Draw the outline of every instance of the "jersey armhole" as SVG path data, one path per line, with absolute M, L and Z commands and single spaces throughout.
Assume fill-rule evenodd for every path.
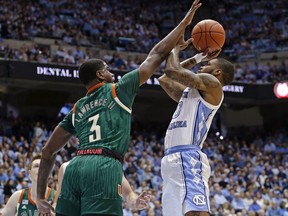
M 49 197 L 51 192 L 51 188 L 48 188 L 48 190 L 45 198 L 47 201 Z
M 72 123 L 73 127 L 75 127 L 74 123 L 75 119 L 76 108 L 77 102 L 76 102 L 73 107 L 72 112 Z
M 130 114 L 132 113 L 132 110 L 130 109 L 121 102 L 117 96 L 116 89 L 116 85 L 114 84 L 112 84 L 112 95 L 117 104 L 126 111 Z

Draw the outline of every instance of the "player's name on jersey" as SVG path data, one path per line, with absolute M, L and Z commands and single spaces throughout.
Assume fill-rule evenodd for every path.
M 96 107 L 104 106 L 108 106 L 108 108 L 112 108 L 112 105 L 113 107 L 115 103 L 113 102 L 108 103 L 108 99 L 106 98 L 98 98 L 100 99 L 95 99 L 95 100 L 90 102 L 90 103 L 83 104 L 78 111 L 78 108 L 77 111 L 76 116 L 80 118 L 81 120 L 85 114 L 87 112 Z

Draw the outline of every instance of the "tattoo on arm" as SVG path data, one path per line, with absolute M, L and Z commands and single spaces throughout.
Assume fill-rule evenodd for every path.
M 188 59 L 183 61 L 180 63 L 182 67 L 186 68 L 187 69 L 191 69 L 196 63 L 195 59 L 192 57 Z
M 175 81 L 168 78 L 166 78 L 165 81 L 161 80 L 160 83 L 161 86 L 165 91 L 174 101 L 179 102 L 180 99 L 182 95 L 183 91 L 185 88 L 185 86 L 183 86 L 180 84 L 175 82 Z
M 205 90 L 214 88 L 218 88 L 220 84 L 213 76 L 205 74 L 206 75 L 200 75 L 191 73 L 191 72 L 186 69 L 179 69 L 177 70 L 166 70 L 165 72 L 167 76 L 175 81 L 180 83 L 184 85 L 184 86 L 188 86 L 192 88 L 195 88 L 201 90 Z
M 215 81 L 210 79 L 209 77 L 205 76 L 203 76 L 202 79 L 203 82 L 207 89 L 208 88 L 218 88 L 220 84 L 219 82 L 215 82 Z

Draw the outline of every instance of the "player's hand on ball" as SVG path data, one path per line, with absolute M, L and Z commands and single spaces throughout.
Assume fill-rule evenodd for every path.
M 176 47 L 180 50 L 184 50 L 191 44 L 193 39 L 191 38 L 189 38 L 189 39 L 185 41 L 184 36 L 184 34 L 179 40 L 177 43 L 177 46 Z
M 206 56 L 204 60 L 205 61 L 207 61 L 217 57 L 221 52 L 222 51 L 219 47 L 219 49 L 213 49 L 213 50 L 209 48 L 208 48 L 203 52 L 204 53 L 202 54 Z
M 143 209 L 144 209 L 149 207 L 149 203 L 151 198 L 151 195 L 149 194 L 145 191 L 141 193 L 138 197 L 136 201 L 136 207 L 135 205 L 136 209 L 140 210 Z

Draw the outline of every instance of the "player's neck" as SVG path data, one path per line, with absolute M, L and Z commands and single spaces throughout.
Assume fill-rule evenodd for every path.
M 30 194 L 33 201 L 36 201 L 37 195 L 37 182 L 33 182 L 33 180 L 30 189 L 31 187 L 30 191 Z
M 85 86 L 87 90 L 91 89 L 92 87 L 99 84 L 99 83 L 103 83 L 98 80 L 93 80 L 93 81 L 89 83 L 89 84 Z

